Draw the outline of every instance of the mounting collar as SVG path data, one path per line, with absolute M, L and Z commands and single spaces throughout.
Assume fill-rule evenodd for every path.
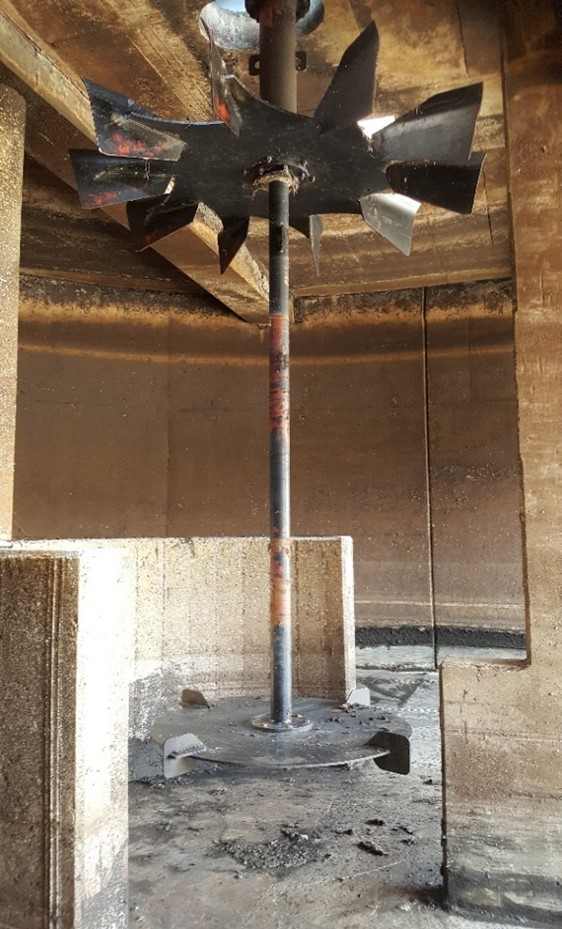
M 266 4 L 271 2 L 271 0 L 245 0 L 246 11 L 252 18 L 259 22 L 261 10 Z M 311 0 L 297 0 L 297 4 L 296 15 L 297 21 L 303 18 L 309 12 Z

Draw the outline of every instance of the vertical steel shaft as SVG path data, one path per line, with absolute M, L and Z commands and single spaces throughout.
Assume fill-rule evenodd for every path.
M 280 727 L 290 724 L 292 713 L 292 669 L 291 600 L 292 578 L 290 542 L 290 448 L 289 315 L 289 186 L 285 180 L 272 180 L 269 186 L 269 261 L 270 301 L 269 367 L 270 465 L 270 609 L 271 643 L 271 721 Z M 266 0 L 260 12 L 260 93 L 263 99 L 287 110 L 296 111 L 296 0 Z
M 289 349 L 289 291 L 288 287 L 289 259 L 288 237 L 289 195 L 288 185 L 283 181 L 272 181 L 269 186 L 269 258 L 270 280 L 269 382 L 270 460 L 270 608 L 272 665 L 271 712 L 272 720 L 278 724 L 290 721 L 292 707 L 291 616 L 290 488 L 290 414 Z

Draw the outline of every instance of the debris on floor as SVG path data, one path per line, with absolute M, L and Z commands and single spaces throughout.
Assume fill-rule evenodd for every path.
M 442 885 L 440 754 L 437 675 L 424 672 L 371 672 L 362 682 L 371 688 L 373 712 L 366 711 L 366 729 L 369 717 L 399 712 L 412 726 L 412 769 L 409 777 L 381 771 L 371 762 L 357 768 L 325 768 L 259 773 L 204 764 L 182 777 L 130 784 L 130 928 L 141 929 L 283 929 L 406 929 L 495 929 L 490 925 L 445 912 L 440 904 Z
M 216 843 L 214 852 L 209 855 L 228 855 L 246 868 L 280 874 L 284 873 L 313 861 L 321 861 L 321 840 L 315 833 L 299 831 L 282 825 L 279 837 L 263 842 L 245 843 L 238 840 L 220 840 Z
M 376 856 L 387 856 L 389 853 L 380 847 L 372 841 L 367 839 L 363 839 L 357 843 L 357 847 L 372 854 Z

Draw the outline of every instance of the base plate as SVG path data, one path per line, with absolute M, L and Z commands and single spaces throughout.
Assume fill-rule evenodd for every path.
M 296 729 L 302 729 L 310 730 L 313 726 L 313 721 L 299 713 L 292 713 L 288 721 L 284 722 L 278 722 L 273 720 L 270 712 L 252 718 L 252 724 L 255 728 L 272 732 L 285 732 Z
M 153 726 L 152 738 L 161 745 L 177 737 L 191 735 L 193 748 L 169 756 L 177 758 L 179 754 L 196 760 L 249 767 L 291 768 L 302 767 L 348 766 L 387 756 L 390 749 L 369 743 L 381 724 L 372 708 L 345 709 L 328 700 L 316 699 L 295 700 L 294 711 L 312 722 L 309 728 L 295 728 L 280 732 L 256 729 L 252 722 L 259 715 L 268 716 L 269 702 L 264 698 L 252 699 L 230 699 L 218 701 L 210 709 L 192 708 L 175 710 L 158 719 Z

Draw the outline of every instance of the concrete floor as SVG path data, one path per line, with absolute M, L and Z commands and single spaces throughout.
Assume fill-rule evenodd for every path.
M 275 777 L 204 768 L 172 781 L 130 785 L 130 926 L 136 929 L 239 929 L 302 929 L 360 929 L 405 927 L 416 929 L 493 929 L 492 925 L 445 912 L 441 905 L 441 848 L 440 844 L 441 778 L 437 675 L 433 672 L 377 672 L 366 673 L 362 681 L 371 687 L 375 709 L 397 711 L 412 725 L 412 771 L 408 777 L 382 772 L 373 763 L 361 768 L 290 772 Z

